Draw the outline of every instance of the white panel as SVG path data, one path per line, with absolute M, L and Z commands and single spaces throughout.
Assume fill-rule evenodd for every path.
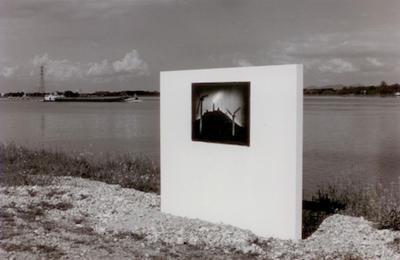
M 161 72 L 161 203 L 162 211 L 176 215 L 202 219 L 214 222 L 220 222 L 251 230 L 256 234 L 267 237 L 271 236 L 286 239 L 301 239 L 302 182 L 302 140 L 303 90 L 302 65 L 283 65 L 281 66 L 268 66 Z M 199 82 L 230 82 L 245 81 L 250 82 L 250 146 L 197 142 L 191 141 L 191 84 Z

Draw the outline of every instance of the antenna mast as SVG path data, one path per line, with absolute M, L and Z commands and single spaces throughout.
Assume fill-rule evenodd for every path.
M 44 70 L 44 65 L 41 65 L 40 68 L 40 85 L 39 92 L 45 94 L 45 85 Z

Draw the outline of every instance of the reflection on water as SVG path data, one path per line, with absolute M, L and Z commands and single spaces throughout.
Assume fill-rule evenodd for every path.
M 320 185 L 334 182 L 339 179 L 346 180 L 350 178 L 360 179 L 370 183 L 382 183 L 386 185 L 398 180 L 400 173 L 400 98 L 360 97 L 306 97 L 304 104 L 304 185 L 306 196 Z M 148 100 L 140 103 L 57 103 L 0 101 L 0 142 L 13 142 L 30 146 L 50 148 L 89 154 L 95 156 L 103 156 L 107 154 L 120 153 L 143 154 L 159 163 L 159 101 Z
M 102 156 L 123 153 L 129 153 L 133 155 L 144 155 L 159 163 L 159 101 L 153 99 L 138 103 L 59 103 L 0 101 L 0 142 L 14 142 L 32 147 L 41 147 L 58 150 L 71 151 L 96 156 Z
M 44 140 L 45 138 L 45 133 L 46 125 L 45 118 L 45 114 L 41 114 L 40 117 L 40 124 L 41 136 L 41 140 Z
M 347 180 L 351 178 L 369 183 L 382 183 L 386 185 L 399 180 L 400 170 L 400 98 L 384 98 L 328 97 L 322 98 L 306 97 L 304 104 L 304 183 L 308 190 L 315 190 L 317 186 L 338 180 Z

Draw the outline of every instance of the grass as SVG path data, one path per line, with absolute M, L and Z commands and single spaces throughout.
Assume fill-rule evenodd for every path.
M 339 183 L 322 188 L 313 196 L 310 203 L 314 206 L 309 210 L 303 210 L 303 237 L 309 236 L 312 232 L 316 230 L 322 221 L 327 217 L 333 214 L 338 213 L 351 216 L 359 217 L 363 217 L 375 223 L 377 229 L 383 229 L 400 230 L 400 178 L 398 183 L 392 183 L 391 187 L 385 189 L 381 184 L 374 185 L 357 182 Z
M 86 178 L 112 184 L 117 184 L 125 188 L 132 188 L 146 192 L 160 193 L 160 168 L 148 159 L 141 157 L 133 158 L 126 155 L 95 162 L 81 156 L 72 155 L 57 151 L 35 150 L 17 146 L 13 144 L 5 145 L 0 143 L 0 185 L 7 186 L 32 185 L 48 185 L 52 183 L 54 176 L 72 176 Z M 378 229 L 387 229 L 400 230 L 400 179 L 398 183 L 393 183 L 392 187 L 386 189 L 380 185 L 371 185 L 359 183 L 339 183 L 322 188 L 314 195 L 310 201 L 304 203 L 303 216 L 303 237 L 306 238 L 314 232 L 326 217 L 336 213 L 365 218 L 376 223 Z M 57 207 L 61 210 L 68 209 L 68 205 L 40 205 L 47 207 Z M 28 216 L 34 216 L 42 212 L 24 212 Z M 58 196 L 57 192 L 52 193 L 48 196 Z M 31 196 L 36 196 L 33 190 Z
M 73 155 L 58 151 L 49 151 L 42 149 L 35 150 L 10 144 L 0 144 L 0 182 L 4 185 L 12 186 L 27 185 L 47 185 L 52 183 L 52 176 L 70 176 L 86 178 L 100 181 L 111 184 L 118 184 L 122 187 L 127 188 L 132 188 L 146 192 L 152 192 L 159 193 L 160 189 L 160 171 L 158 166 L 148 159 L 143 157 L 138 157 L 134 158 L 127 156 L 121 156 L 100 161 L 91 161 L 79 155 Z

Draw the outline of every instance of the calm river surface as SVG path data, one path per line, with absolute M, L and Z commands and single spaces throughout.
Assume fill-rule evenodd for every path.
M 400 175 L 400 98 L 360 97 L 305 97 L 304 110 L 304 184 L 306 196 L 320 185 L 331 183 L 339 179 L 353 179 L 388 185 L 392 182 L 397 181 Z M 136 155 L 145 155 L 158 163 L 160 150 L 159 125 L 159 100 L 149 99 L 139 103 L 46 103 L 30 101 L 0 101 L 0 142 L 13 142 L 33 147 L 42 147 L 83 153 L 93 157 L 125 153 Z

